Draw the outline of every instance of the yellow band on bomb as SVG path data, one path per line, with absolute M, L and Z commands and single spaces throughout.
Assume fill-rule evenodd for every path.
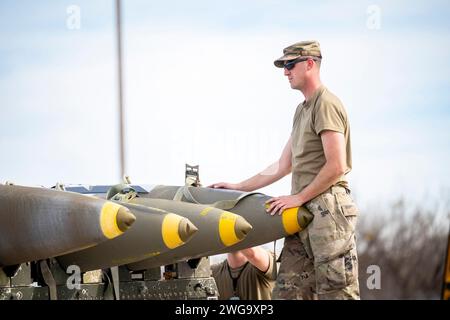
M 200 212 L 201 217 L 202 216 L 206 216 L 210 211 L 214 209 L 213 207 L 208 207 L 204 209 Z
M 179 235 L 179 225 L 181 221 L 182 217 L 176 214 L 168 213 L 164 218 L 162 225 L 162 234 L 163 240 L 165 244 L 169 249 L 173 249 L 185 243 L 182 240 Z
M 298 213 L 299 207 L 293 207 L 295 208 L 290 208 L 283 211 L 282 216 L 282 221 L 284 229 L 285 230 L 287 234 L 293 234 L 301 230 L 301 228 L 298 222 Z
M 111 202 L 106 202 L 103 206 L 101 210 L 100 217 L 100 225 L 104 236 L 109 239 L 115 238 L 123 233 L 119 228 L 117 222 L 117 217 L 118 211 L 123 207 L 118 204 Z
M 228 212 L 223 212 L 220 217 L 219 224 L 219 230 L 220 238 L 222 242 L 225 246 L 230 246 L 240 241 L 240 240 L 237 236 L 235 230 L 235 225 L 237 216 L 235 214 Z

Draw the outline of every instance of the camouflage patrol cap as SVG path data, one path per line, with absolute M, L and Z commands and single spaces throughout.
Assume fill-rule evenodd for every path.
M 310 41 L 305 41 L 299 42 L 287 47 L 283 51 L 284 55 L 278 59 L 274 61 L 274 65 L 279 68 L 283 68 L 285 62 L 291 60 L 298 58 L 302 56 L 309 57 L 317 57 L 321 59 L 322 57 L 319 42 L 312 40 Z

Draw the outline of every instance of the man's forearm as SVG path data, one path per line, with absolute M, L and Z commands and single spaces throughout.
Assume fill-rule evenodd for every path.
M 337 182 L 340 177 L 344 174 L 344 171 L 339 168 L 335 166 L 331 165 L 327 162 L 322 168 L 312 182 L 299 193 L 298 196 L 302 203 L 305 203 L 309 201 L 325 191 Z
M 261 271 L 263 272 L 267 272 L 270 266 L 270 256 L 268 252 L 266 250 L 259 247 L 252 247 L 245 249 L 241 250 L 241 252 L 252 265 L 257 268 Z

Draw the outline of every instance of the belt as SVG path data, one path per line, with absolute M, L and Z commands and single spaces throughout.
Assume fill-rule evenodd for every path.
M 332 186 L 324 191 L 322 194 L 329 193 L 333 194 L 340 193 L 346 193 L 344 194 L 350 195 L 351 191 L 349 191 L 351 190 L 341 186 Z M 305 207 L 308 208 L 308 206 L 312 201 L 320 196 L 321 195 L 319 195 L 315 197 L 315 198 L 308 201 L 303 205 L 307 206 Z
M 350 189 L 344 188 L 346 187 L 338 186 L 333 186 L 322 192 L 325 193 L 344 193 L 349 194 L 351 193 Z

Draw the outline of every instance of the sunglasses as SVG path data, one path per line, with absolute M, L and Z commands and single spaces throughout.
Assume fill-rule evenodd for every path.
M 298 58 L 293 60 L 292 60 L 284 64 L 284 68 L 288 70 L 292 70 L 295 66 L 297 63 L 309 60 L 310 59 L 317 61 L 317 59 L 311 58 Z

